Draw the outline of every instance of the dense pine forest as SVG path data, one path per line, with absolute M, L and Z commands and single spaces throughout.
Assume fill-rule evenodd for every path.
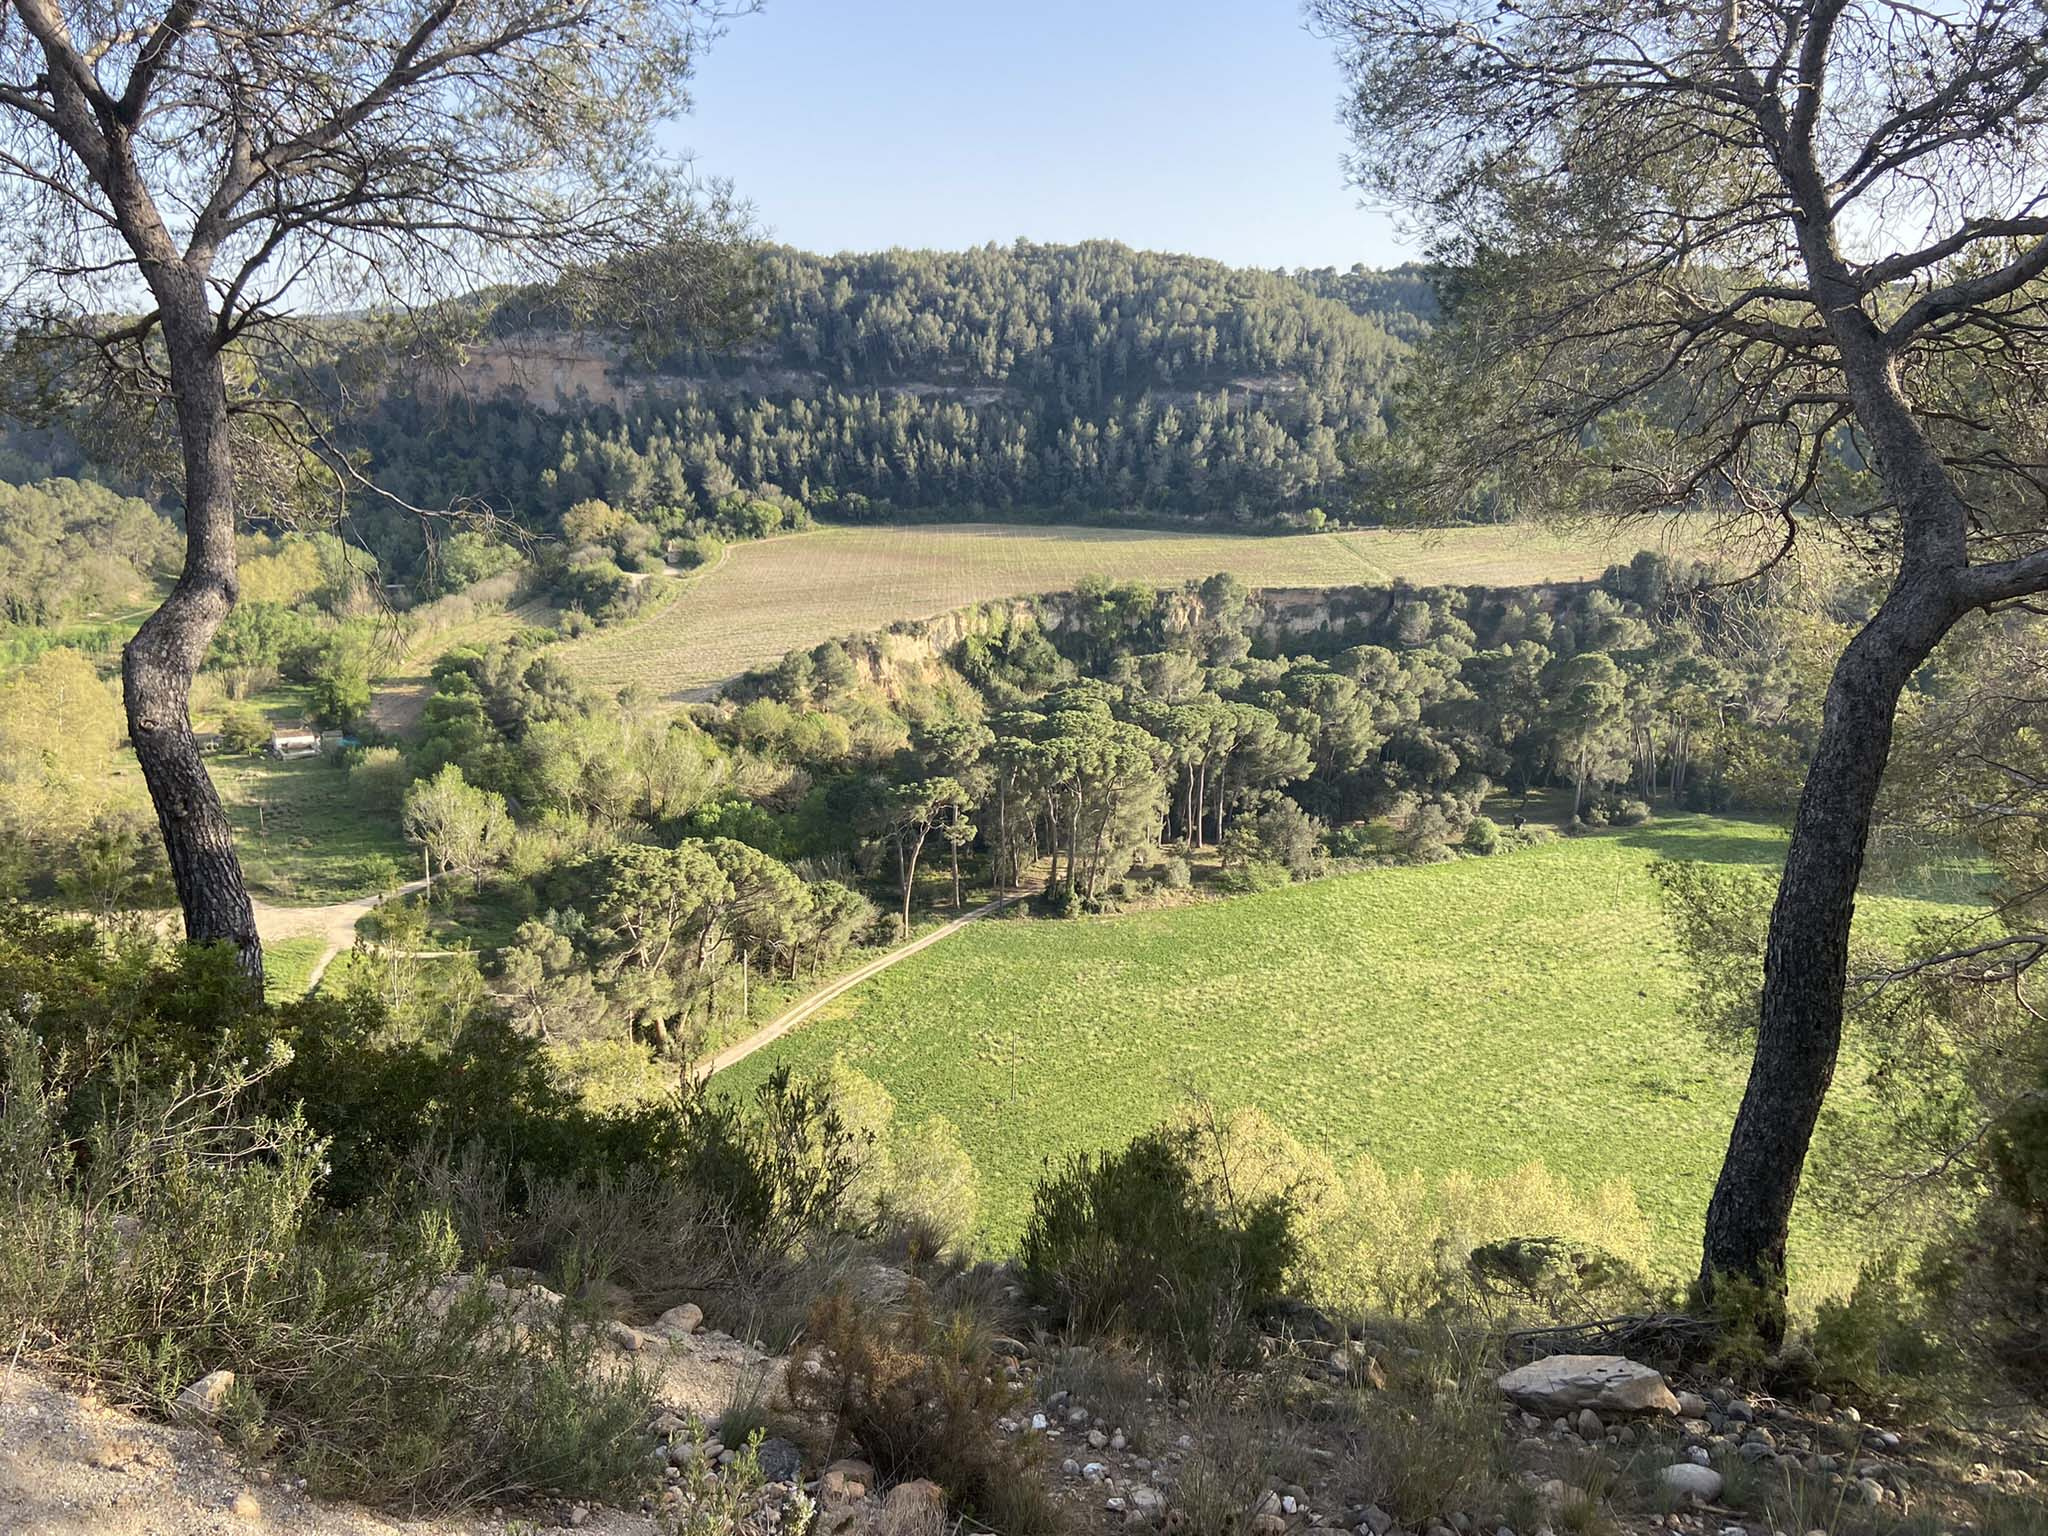
M 751 336 L 734 352 L 681 338 L 615 365 L 615 382 L 633 404 L 479 397 L 436 380 L 385 396 L 374 411 L 350 423 L 379 478 L 408 501 L 430 507 L 480 498 L 539 532 L 558 532 L 565 511 L 597 498 L 671 536 L 736 495 L 797 503 L 837 520 L 990 515 L 1195 521 L 1248 528 L 1313 526 L 1356 516 L 1355 468 L 1388 427 L 1391 391 L 1412 342 L 1426 332 L 1434 303 L 1420 270 L 1270 273 L 1098 243 L 823 257 L 781 249 L 763 256 Z M 560 320 L 546 303 L 513 301 L 499 308 L 486 351 L 560 340 Z M 419 531 L 372 508 L 372 539 L 389 563 Z

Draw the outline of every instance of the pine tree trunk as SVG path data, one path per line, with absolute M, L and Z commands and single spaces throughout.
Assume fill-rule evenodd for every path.
M 1710 1295 L 1721 1277 L 1737 1276 L 1760 1283 L 1766 1309 L 1758 1320 L 1770 1336 L 1783 1333 L 1782 1297 L 1789 1223 L 1811 1137 L 1831 1081 L 1841 1038 L 1851 921 L 1873 814 L 1888 755 L 1899 698 L 1909 679 L 1959 615 L 1942 581 L 1903 577 L 1870 623 L 1851 641 L 1833 672 L 1769 927 L 1757 1039 L 1752 1069 L 1707 1217 L 1700 1285 Z
M 154 805 L 190 942 L 232 943 L 243 971 L 261 988 L 264 956 L 229 822 L 205 768 L 188 712 L 192 682 L 217 630 L 233 608 L 238 594 L 234 485 L 226 385 L 201 278 L 179 263 L 149 271 L 160 306 L 184 467 L 185 565 L 170 595 L 123 649 L 123 695 L 129 734 Z
M 998 830 L 994 872 L 999 887 L 998 894 L 1004 894 L 1015 882 L 1014 851 L 1010 844 L 1007 826 L 1007 787 L 999 775 L 998 780 Z

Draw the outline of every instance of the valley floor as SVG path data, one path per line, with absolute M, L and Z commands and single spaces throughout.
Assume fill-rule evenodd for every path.
M 1120 1145 L 1196 1093 L 1226 1112 L 1249 1105 L 1340 1165 L 1368 1155 L 1390 1174 L 1505 1176 L 1535 1161 L 1581 1192 L 1625 1180 L 1647 1219 L 1649 1256 L 1675 1276 L 1687 1270 L 1744 1075 L 1738 1053 L 1709 1044 L 1682 1016 L 1686 986 L 1648 868 L 1657 857 L 1773 868 L 1783 833 L 1761 824 L 1688 816 L 1494 857 L 1336 876 L 1261 895 L 1063 923 L 1019 920 L 983 923 L 863 984 L 718 1079 L 742 1091 L 780 1065 L 816 1069 L 839 1057 L 889 1090 L 906 1124 L 942 1113 L 957 1126 L 980 1175 L 983 1237 L 996 1252 L 1013 1246 L 1046 1160 Z M 1809 1200 L 1799 1222 L 1800 1289 L 1853 1280 L 1862 1234 Z M 1877 894 L 1858 907 L 1866 936 L 1970 908 Z M 1845 1069 L 1838 1119 L 1852 1129 L 1860 1089 Z

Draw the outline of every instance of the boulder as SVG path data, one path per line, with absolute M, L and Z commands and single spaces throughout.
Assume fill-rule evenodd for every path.
M 868 1485 L 873 1482 L 872 1473 L 866 1477 L 858 1477 L 839 1462 L 827 1467 L 817 1482 L 817 1507 L 828 1513 L 837 1509 L 848 1509 L 868 1496 Z
M 662 1313 L 656 1324 L 656 1331 L 671 1337 L 685 1337 L 695 1333 L 702 1325 L 704 1315 L 701 1308 L 694 1304 L 686 1302 L 670 1308 Z
M 770 1437 L 761 1442 L 757 1454 L 757 1461 L 763 1480 L 769 1482 L 796 1483 L 801 1479 L 802 1457 L 800 1449 L 789 1440 L 779 1437 Z
M 220 1413 L 236 1382 L 235 1372 L 219 1369 L 205 1374 L 187 1385 L 179 1394 L 175 1404 L 175 1416 L 185 1421 L 203 1421 L 212 1419 Z
M 607 1336 L 616 1347 L 628 1352 L 637 1352 L 646 1347 L 648 1340 L 640 1331 L 621 1321 L 612 1321 L 607 1326 Z
M 1719 1497 L 1724 1485 L 1723 1475 L 1710 1467 L 1681 1463 L 1665 1467 L 1659 1475 L 1661 1485 L 1683 1497 L 1709 1502 Z
M 928 1480 L 920 1479 L 899 1484 L 889 1492 L 883 1502 L 877 1527 L 880 1536 L 941 1536 L 947 1525 L 945 1497 L 938 1485 Z
M 1552 1415 L 1574 1415 L 1586 1409 L 1597 1412 L 1678 1414 L 1679 1403 L 1658 1371 L 1619 1355 L 1558 1355 L 1526 1364 L 1499 1377 L 1498 1388 L 1522 1407 Z

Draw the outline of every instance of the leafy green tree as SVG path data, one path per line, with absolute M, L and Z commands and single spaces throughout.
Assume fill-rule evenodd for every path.
M 1623 715 L 1626 693 L 1623 677 L 1612 658 L 1600 651 L 1578 654 L 1562 664 L 1550 707 L 1550 726 L 1557 758 L 1570 774 L 1574 785 L 1573 816 L 1576 820 L 1584 804 L 1587 783 L 1606 779 L 1624 759 Z
M 367 716 L 371 702 L 373 673 L 376 663 L 376 642 L 370 633 L 353 625 L 334 630 L 308 649 L 301 666 L 309 689 L 309 716 L 315 724 L 342 729 L 352 727 Z
M 66 860 L 57 875 L 57 887 L 66 902 L 104 924 L 131 909 L 156 905 L 170 894 L 160 845 L 151 836 L 147 821 L 139 814 L 111 812 L 101 814 L 68 850 Z
M 431 777 L 416 781 L 404 792 L 402 823 L 407 837 L 425 847 L 438 868 L 457 876 L 472 877 L 503 861 L 513 839 L 513 826 L 503 795 L 468 783 L 460 767 L 451 762 Z
M 906 940 L 910 935 L 911 902 L 918 863 L 931 832 L 950 822 L 966 797 L 963 788 L 952 778 L 936 777 L 898 787 L 880 807 L 882 833 L 894 853 L 901 904 L 900 915 L 900 936 Z
M 1360 177 L 1428 229 L 1453 302 L 1405 402 L 1410 500 L 1443 512 L 1500 500 L 1621 517 L 1706 504 L 1738 509 L 1774 530 L 1782 551 L 1838 528 L 1887 564 L 1886 589 L 1834 660 L 1772 918 L 1752 1073 L 1706 1222 L 1700 1284 L 1738 1275 L 1770 1300 L 1764 1326 L 1780 1331 L 1789 1219 L 1841 1044 L 1850 920 L 1902 696 L 1915 673 L 1964 617 L 2048 591 L 2036 471 L 2043 434 L 2031 389 L 2004 387 L 2042 368 L 2048 316 L 2048 77 L 2038 16 L 1989 0 L 1931 9 L 1894 2 L 1737 8 L 1689 0 L 1654 9 L 1460 0 L 1314 0 L 1310 15 L 1340 44 Z
M 464 0 L 415 11 L 358 11 L 341 20 L 322 5 L 176 1 L 166 9 L 9 0 L 0 24 L 0 230 L 6 230 L 3 327 L 29 365 L 21 404 L 66 397 L 88 415 L 114 412 L 174 439 L 186 550 L 178 581 L 123 654 L 129 733 L 154 800 L 191 940 L 232 942 L 260 988 L 261 946 L 226 816 L 204 768 L 188 713 L 193 678 L 236 599 L 240 513 L 326 496 L 355 477 L 354 461 L 304 429 L 317 405 L 332 350 L 307 335 L 300 295 L 316 293 L 329 314 L 359 309 L 432 320 L 491 280 L 602 272 L 619 316 L 671 306 L 694 312 L 726 287 L 707 258 L 716 230 L 655 150 L 659 125 L 682 109 L 692 57 L 712 19 L 698 5 L 607 0 L 566 8 L 535 0 Z

